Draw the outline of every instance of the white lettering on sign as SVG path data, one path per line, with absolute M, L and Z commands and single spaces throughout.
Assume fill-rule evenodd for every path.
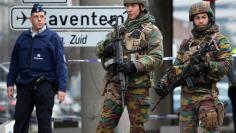
M 105 35 L 110 31 L 104 31 L 102 32 L 57 32 L 59 35 L 64 45 L 64 47 L 95 47 L 99 41 L 103 40 L 105 37 Z
M 45 7 L 44 8 L 46 12 L 46 24 L 49 28 L 53 29 L 64 30 L 105 30 L 111 29 L 111 26 L 106 22 L 115 16 L 116 14 L 118 17 L 118 23 L 120 24 L 124 22 L 127 17 L 127 15 L 122 13 L 126 10 L 122 7 L 112 6 L 76 6 L 70 7 L 58 6 L 56 7 L 51 6 Z M 30 12 L 32 7 L 26 6 L 24 7 L 15 7 L 11 8 L 11 16 L 10 27 L 14 30 L 18 30 L 27 29 L 31 27 L 31 23 L 28 19 L 30 15 Z

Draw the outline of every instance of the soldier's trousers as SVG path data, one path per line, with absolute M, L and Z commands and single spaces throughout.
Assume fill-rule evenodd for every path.
M 130 133 L 144 133 L 144 124 L 148 119 L 148 112 L 150 105 L 149 89 L 145 88 L 140 88 L 136 89 L 128 89 L 125 94 L 125 101 L 129 116 L 130 122 Z M 113 133 L 114 129 L 117 125 L 123 112 L 124 107 L 123 109 L 121 102 L 121 97 L 118 88 L 111 87 L 113 88 L 108 89 L 105 95 L 105 99 L 103 107 L 103 112 L 102 112 L 100 121 L 97 128 L 97 133 Z
M 203 105 L 204 101 L 212 101 L 212 102 L 207 102 L 204 106 L 205 107 L 209 106 L 207 105 L 208 103 L 210 107 L 211 106 L 215 106 L 213 105 L 213 99 L 211 95 L 212 94 L 209 94 L 193 93 L 194 94 L 184 93 L 182 90 L 181 95 L 181 107 L 179 121 L 180 132 L 183 133 L 198 133 L 199 122 L 199 118 L 198 113 L 199 115 L 199 108 Z M 219 127 L 210 130 L 202 127 L 203 133 L 219 133 Z

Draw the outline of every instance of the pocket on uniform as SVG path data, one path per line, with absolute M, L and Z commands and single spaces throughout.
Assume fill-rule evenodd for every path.
M 51 53 L 50 55 L 47 47 L 41 47 L 39 48 L 34 48 L 33 51 L 33 58 L 32 67 L 36 70 L 43 71 L 41 70 L 46 71 L 53 69 L 52 68 L 52 58 Z
M 139 114 L 137 118 L 136 119 L 140 121 L 145 122 L 147 121 L 149 117 L 148 114 L 149 109 L 151 105 L 151 101 L 150 97 L 146 97 L 143 99 L 139 100 L 139 106 L 138 110 Z
M 42 91 L 45 95 L 46 96 L 50 98 L 54 97 L 55 95 L 54 90 L 53 92 L 53 87 L 52 83 L 48 81 L 44 81 L 43 83 L 38 86 L 38 89 L 42 89 L 40 90 L 45 89 L 45 92 Z

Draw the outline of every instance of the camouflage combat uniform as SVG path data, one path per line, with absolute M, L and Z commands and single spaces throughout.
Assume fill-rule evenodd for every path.
M 122 30 L 123 29 L 121 34 L 123 41 L 124 56 L 124 60 L 127 61 L 131 60 L 135 65 L 137 72 L 126 76 L 127 82 L 127 90 L 125 93 L 125 104 L 127 108 L 129 114 L 130 124 L 130 133 L 144 133 L 144 124 L 148 119 L 148 112 L 150 105 L 151 101 L 149 95 L 149 89 L 151 86 L 150 77 L 150 73 L 154 68 L 162 63 L 163 53 L 162 35 L 158 28 L 153 24 L 155 20 L 153 16 L 146 12 L 147 13 L 142 12 L 139 17 L 133 20 L 129 20 L 127 19 L 125 23 L 120 26 Z M 124 109 L 121 102 L 121 95 L 119 85 L 117 81 L 117 71 L 108 71 L 105 78 L 106 79 L 106 83 L 104 91 L 105 101 L 104 100 L 103 110 L 100 121 L 97 128 L 97 133 L 110 133 L 114 132 L 113 130 L 117 125 Z M 112 32 L 107 35 L 105 40 L 98 43 L 96 50 L 96 54 L 101 60 L 103 65 L 105 60 L 103 54 L 104 48 L 111 40 L 113 34 Z
M 183 41 L 177 53 L 177 57 L 175 62 L 173 66 L 168 71 L 168 75 L 167 73 L 161 81 L 166 83 L 166 84 L 178 76 L 186 65 L 189 64 L 190 59 L 191 55 L 197 51 L 200 44 L 205 43 L 201 41 L 203 41 L 204 37 L 209 36 L 213 37 L 215 45 L 215 49 L 207 53 L 204 59 L 205 62 L 208 62 L 209 66 L 206 72 L 202 73 L 197 76 L 191 76 L 193 83 L 193 87 L 187 87 L 186 83 L 182 83 L 181 88 L 181 104 L 179 121 L 180 129 L 181 133 L 197 133 L 197 129 L 200 121 L 204 133 L 214 133 L 219 131 L 219 121 L 218 117 L 223 113 L 217 112 L 216 108 L 219 103 L 218 96 L 218 89 L 216 86 L 216 82 L 220 80 L 224 75 L 226 75 L 231 65 L 232 58 L 231 53 L 231 47 L 228 39 L 224 36 L 219 33 L 218 27 L 214 22 L 203 29 L 198 30 L 195 26 L 192 30 L 192 36 L 184 40 Z M 195 4 L 191 7 L 190 12 L 190 21 L 193 21 L 193 15 L 200 13 L 204 13 L 210 10 L 212 16 L 213 13 L 209 5 L 204 2 Z M 213 19 L 209 21 L 214 21 Z

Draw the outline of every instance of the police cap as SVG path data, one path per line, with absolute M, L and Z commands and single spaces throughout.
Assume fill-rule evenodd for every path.
M 42 12 L 46 13 L 41 4 L 40 6 L 38 3 L 35 3 L 32 8 L 31 11 L 31 15 L 34 13 L 38 12 Z

